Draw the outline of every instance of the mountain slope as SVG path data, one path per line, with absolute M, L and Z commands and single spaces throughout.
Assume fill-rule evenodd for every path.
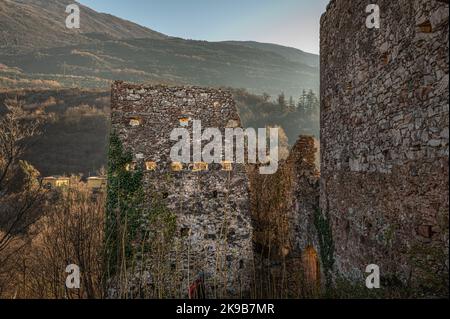
M 49 79 L 61 82 L 60 74 L 70 74 L 63 86 L 68 86 L 75 76 L 82 81 L 76 84 L 82 87 L 92 87 L 91 82 L 93 77 L 99 80 L 99 87 L 106 87 L 108 81 L 119 80 L 138 82 L 162 82 L 208 86 L 227 86 L 247 89 L 255 93 L 266 92 L 274 96 L 284 90 L 287 95 L 299 96 L 303 88 L 318 90 L 318 69 L 304 64 L 290 61 L 279 55 L 267 51 L 255 49 L 244 46 L 177 39 L 158 40 L 142 39 L 106 41 L 99 43 L 40 50 L 22 55 L 0 55 L 0 61 L 8 66 L 18 68 L 27 74 L 38 74 L 41 79 L 43 74 Z
M 120 39 L 131 38 L 143 38 L 160 39 L 167 38 L 167 36 L 125 20 L 107 14 L 99 13 L 85 6 L 79 4 L 81 15 L 81 28 L 69 30 L 65 25 L 66 16 L 66 6 L 77 2 L 71 0 L 0 0 L 0 48 L 23 50 L 35 48 L 45 48 L 54 47 L 92 42 L 98 33 L 107 37 Z
M 226 41 L 222 43 L 225 43 L 239 45 L 271 52 L 280 55 L 293 62 L 304 64 L 314 67 L 318 67 L 320 63 L 319 56 L 314 54 L 309 53 L 290 47 L 283 46 L 269 43 L 262 43 L 251 41 Z
M 19 96 L 31 110 L 47 112 L 52 120 L 46 125 L 43 136 L 36 140 L 33 148 L 26 157 L 45 175 L 89 173 L 93 174 L 106 163 L 106 140 L 110 82 L 114 80 L 174 84 L 186 84 L 206 86 L 226 86 L 234 88 L 244 88 L 253 93 L 267 92 L 274 97 L 284 90 L 287 97 L 300 95 L 303 89 L 319 90 L 318 57 L 295 49 L 276 45 L 252 42 L 217 42 L 193 41 L 170 37 L 112 16 L 98 13 L 81 5 L 81 29 L 76 31 L 67 30 L 64 26 L 65 6 L 74 0 L 0 0 L 0 117 L 2 112 L 1 100 Z M 318 131 L 318 119 L 305 119 L 294 113 L 284 114 L 283 108 L 260 97 L 256 97 L 241 90 L 234 90 L 239 94 L 236 98 L 243 120 L 256 125 L 281 125 L 293 142 L 301 132 L 313 133 Z M 89 90 L 98 87 L 102 90 Z
M 254 42 L 217 42 L 195 41 L 169 37 L 151 30 L 109 15 L 98 13 L 86 7 L 81 6 L 81 29 L 75 32 L 64 28 L 65 6 L 73 0 L 1 0 L 0 7 L 0 87 L 64 87 L 107 88 L 112 80 L 123 80 L 131 82 L 158 82 L 210 86 L 225 86 L 248 89 L 250 92 L 260 94 L 264 92 L 274 96 L 284 91 L 286 95 L 299 96 L 303 89 L 312 89 L 317 92 L 319 88 L 318 57 L 295 49 L 269 44 L 262 44 Z

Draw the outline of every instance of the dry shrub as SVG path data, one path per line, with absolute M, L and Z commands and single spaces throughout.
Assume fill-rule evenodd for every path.
M 105 197 L 103 191 L 95 194 L 76 178 L 72 178 L 70 187 L 56 191 L 48 206 L 44 217 L 34 225 L 27 236 L 18 241 L 16 245 L 23 244 L 20 252 L 9 264 L 8 270 L 9 282 L 4 291 L 3 297 L 10 298 L 34 298 L 61 299 L 102 298 L 102 277 L 103 233 L 103 213 Z M 65 284 L 68 273 L 64 272 L 69 264 L 74 264 L 80 267 L 81 289 L 67 289 Z

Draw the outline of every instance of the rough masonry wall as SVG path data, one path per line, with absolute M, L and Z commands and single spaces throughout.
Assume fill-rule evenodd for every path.
M 175 128 L 180 128 L 180 120 L 191 133 L 193 120 L 202 120 L 202 128 L 217 127 L 223 132 L 225 127 L 241 125 L 231 94 L 222 90 L 192 87 L 171 87 L 161 86 L 143 87 L 119 82 L 115 82 L 112 88 L 112 128 L 119 136 L 125 148 L 135 156 L 137 164 L 145 166 L 146 161 L 156 163 L 155 170 L 145 171 L 144 182 L 147 195 L 158 194 L 162 196 L 165 204 L 177 217 L 177 235 L 184 243 L 181 252 L 181 260 L 183 272 L 184 291 L 187 295 L 189 284 L 195 280 L 200 272 L 204 272 L 208 298 L 219 297 L 244 297 L 249 295 L 253 264 L 252 229 L 249 208 L 248 180 L 244 165 L 233 165 L 232 171 L 223 171 L 221 164 L 210 164 L 207 170 L 194 172 L 192 166 L 184 165 L 181 171 L 173 171 L 171 166 L 170 151 L 175 142 L 170 141 L 170 132 Z
M 381 26 L 379 30 L 365 28 L 367 0 L 332 0 L 321 20 L 321 176 L 321 209 L 328 214 L 332 227 L 335 246 L 335 277 L 342 276 L 363 284 L 364 271 L 368 264 L 380 265 L 382 278 L 398 279 L 406 285 L 418 287 L 426 294 L 440 293 L 442 287 L 448 296 L 448 211 L 449 99 L 448 91 L 449 73 L 448 19 L 449 8 L 445 1 L 426 0 L 372 1 L 380 6 Z
M 262 298 L 295 298 L 304 297 L 311 292 L 312 285 L 317 289 L 320 285 L 320 268 L 318 255 L 319 247 L 316 230 L 314 224 L 314 213 L 318 210 L 319 200 L 319 175 L 315 163 L 316 150 L 314 137 L 301 136 L 292 149 L 287 160 L 280 163 L 279 171 L 272 175 L 260 175 L 258 166 L 249 166 L 249 176 L 250 180 L 252 216 L 254 229 L 255 255 L 257 273 L 255 286 L 258 287 L 257 291 L 266 293 L 255 297 Z M 312 269 L 304 269 L 309 267 L 306 254 L 310 251 L 315 251 Z M 313 275 L 308 278 L 304 274 L 309 272 Z

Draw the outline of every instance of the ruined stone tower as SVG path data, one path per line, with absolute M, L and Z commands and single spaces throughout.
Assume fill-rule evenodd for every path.
M 301 136 L 291 150 L 288 158 L 280 163 L 280 169 L 273 175 L 260 175 L 257 166 L 250 169 L 251 201 L 253 218 L 256 267 L 257 273 L 255 286 L 260 287 L 258 298 L 297 298 L 317 296 L 323 279 L 319 258 L 320 250 L 317 231 L 315 227 L 315 215 L 318 210 L 319 194 L 319 175 L 315 163 L 316 148 L 314 138 L 309 136 Z
M 384 284 L 399 282 L 432 294 L 448 284 L 448 234 L 449 194 L 448 190 L 449 122 L 449 84 L 448 1 L 424 0 L 375 1 L 380 8 L 381 24 L 379 29 L 366 28 L 366 8 L 368 0 L 332 0 L 321 20 L 321 176 L 321 209 L 331 223 L 335 248 L 334 278 L 341 276 L 363 284 L 366 266 L 373 263 L 379 266 Z
M 232 96 L 224 90 L 192 87 L 139 86 L 117 82 L 112 86 L 112 130 L 117 133 L 125 148 L 134 155 L 135 164 L 144 166 L 144 182 L 147 195 L 160 194 L 167 208 L 176 214 L 177 236 L 183 240 L 181 255 L 183 286 L 187 295 L 187 288 L 200 272 L 205 274 L 207 297 L 244 297 L 249 295 L 251 272 L 253 265 L 252 230 L 249 210 L 248 181 L 244 165 L 227 163 L 219 164 L 193 163 L 189 165 L 171 162 L 170 151 L 175 142 L 170 140 L 171 130 L 181 127 L 192 128 L 192 120 L 201 120 L 203 128 L 211 127 L 223 130 L 227 127 L 241 126 Z

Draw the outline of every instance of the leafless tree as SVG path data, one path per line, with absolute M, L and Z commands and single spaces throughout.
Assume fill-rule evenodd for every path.
M 105 196 L 104 192 L 93 193 L 89 188 L 76 177 L 72 177 L 70 186 L 56 191 L 57 198 L 53 199 L 52 204 L 47 207 L 48 213 L 33 226 L 38 234 L 32 240 L 29 251 L 24 256 L 27 266 L 25 273 L 28 279 L 24 288 L 20 292 L 19 297 L 66 299 L 76 299 L 85 298 L 90 299 L 102 297 L 102 287 L 103 229 Z M 80 267 L 81 283 L 80 289 L 67 289 L 65 285 L 66 276 L 65 269 L 69 264 L 75 264 Z M 23 279 L 23 274 L 19 277 Z
M 37 219 L 40 215 L 45 201 L 45 194 L 39 181 L 39 173 L 29 164 L 21 159 L 33 137 L 40 134 L 41 121 L 25 111 L 21 102 L 17 98 L 13 100 L 7 100 L 6 105 L 7 110 L 6 114 L 0 116 L 0 267 L 14 252 L 7 252 L 13 246 L 18 247 L 12 243 L 17 238 L 26 233 L 29 228 Z

